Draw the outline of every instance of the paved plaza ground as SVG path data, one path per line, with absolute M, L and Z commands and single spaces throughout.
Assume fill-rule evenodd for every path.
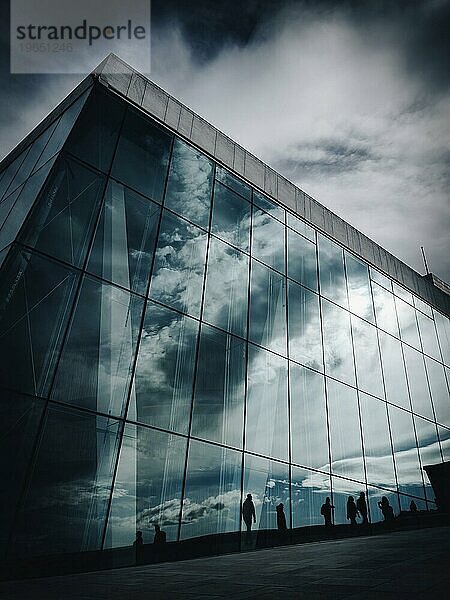
M 434 600 L 450 598 L 450 526 L 410 531 L 398 531 L 380 535 L 319 542 L 177 562 L 20 581 L 0 582 L 0 599 L 12 600 L 201 600 L 205 599 L 250 600 L 331 600 L 335 599 L 362 600 L 374 599 L 393 600 Z

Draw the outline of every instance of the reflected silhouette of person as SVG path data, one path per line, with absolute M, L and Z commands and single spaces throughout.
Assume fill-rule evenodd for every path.
M 356 526 L 357 525 L 356 518 L 358 514 L 357 506 L 356 505 L 353 496 L 349 496 L 347 503 L 347 508 L 346 512 L 347 518 L 352 526 Z
M 286 519 L 284 511 L 284 506 L 281 502 L 280 504 L 276 506 L 277 518 L 277 525 L 278 531 L 282 531 L 283 532 L 287 530 L 287 529 Z
M 321 505 L 321 514 L 324 518 L 324 524 L 327 528 L 328 527 L 332 526 L 332 512 L 335 508 L 331 503 L 330 497 L 326 497 L 325 503 Z
M 386 496 L 382 496 L 381 501 L 378 501 L 378 505 L 383 515 L 385 523 L 393 520 L 394 518 L 393 508 L 391 507 L 388 499 Z
M 244 502 L 242 508 L 242 514 L 243 518 L 246 528 L 247 534 L 250 534 L 252 525 L 252 521 L 256 524 L 256 515 L 254 503 L 253 503 L 251 494 L 247 494 L 246 500 Z
M 154 540 L 154 544 L 162 544 L 166 542 L 166 533 L 162 530 L 161 530 L 159 525 L 155 524 L 154 526 L 155 530 Z
M 365 525 L 369 523 L 367 517 L 368 513 L 366 501 L 365 496 L 365 492 L 361 491 L 359 496 L 356 502 L 356 508 L 362 519 L 362 521 L 361 525 Z
M 418 511 L 417 506 L 414 500 L 411 500 L 410 507 L 410 511 L 414 513 Z

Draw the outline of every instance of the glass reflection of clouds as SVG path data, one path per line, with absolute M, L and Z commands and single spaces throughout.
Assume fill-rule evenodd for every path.
M 328 435 L 327 428 L 327 417 L 325 397 L 324 376 L 290 362 L 290 399 L 291 421 L 291 442 L 292 462 L 305 466 L 326 471 L 329 470 Z
M 326 300 L 322 299 L 322 312 L 323 338 L 325 362 L 325 372 L 334 377 L 351 385 L 355 385 L 355 368 L 352 353 L 352 343 L 350 323 L 350 314 L 345 310 L 331 303 Z
M 286 325 L 286 279 L 274 271 L 253 260 L 251 266 L 250 309 L 250 327 L 249 336 L 250 340 L 284 356 L 287 352 Z
M 124 432 L 111 506 L 105 543 L 107 547 L 129 546 L 133 543 L 137 530 L 142 530 L 144 543 L 153 543 L 154 524 L 159 524 L 166 533 L 168 542 L 177 539 L 178 527 L 181 504 L 181 495 L 186 448 L 186 439 L 167 433 L 126 423 Z
M 288 456 L 289 432 L 288 415 L 287 380 L 287 360 L 255 346 L 249 344 L 248 355 L 248 380 L 246 426 L 246 450 L 287 460 Z
M 244 341 L 203 324 L 201 331 L 194 399 L 191 435 L 235 447 L 242 447 L 242 438 L 244 411 L 246 346 Z
M 231 190 L 216 181 L 214 193 L 211 228 L 211 232 L 223 240 L 246 252 L 249 252 L 251 212 L 251 204 L 246 200 Z
M 324 236 L 318 234 L 320 292 L 323 296 L 345 308 L 348 308 L 347 288 L 346 283 L 344 267 L 344 257 L 342 248 Z
M 291 281 L 288 281 L 288 298 L 289 356 L 290 358 L 316 370 L 323 371 L 323 360 L 319 305 L 319 297 L 315 294 Z
M 198 151 L 179 140 L 175 139 L 165 197 L 164 206 L 170 209 L 199 226 L 204 228 L 208 227 L 212 185 L 213 165 L 207 158 Z
M 361 442 L 361 435 L 358 402 L 356 390 L 331 379 L 326 378 L 330 435 L 331 469 L 333 473 L 361 481 L 365 481 L 363 458 Z
M 146 311 L 135 373 L 135 387 L 132 394 L 128 418 L 152 425 L 183 433 L 188 433 L 189 420 L 198 332 L 198 322 L 171 310 L 149 302 Z
M 191 440 L 190 444 L 181 522 L 181 538 L 238 531 L 240 515 L 242 454 L 234 450 Z
M 200 313 L 201 301 L 205 263 L 207 234 L 200 229 L 164 211 L 161 223 L 149 295 L 151 298 L 169 306 L 197 317 Z
M 211 237 L 208 256 L 203 314 L 203 319 L 207 322 L 242 337 L 246 338 L 247 328 L 248 283 L 249 263 L 248 256 L 215 238 Z
M 281 273 L 285 274 L 285 226 L 273 218 L 267 213 L 253 206 L 252 231 L 252 256 Z
M 345 251 L 345 260 L 350 311 L 362 318 L 374 323 L 374 312 L 369 278 L 368 267 L 349 253 Z

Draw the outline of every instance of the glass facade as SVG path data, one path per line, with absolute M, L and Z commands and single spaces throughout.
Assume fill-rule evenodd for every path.
M 26 153 L 0 180 L 7 191 L 0 208 L 10 221 L 22 210 L 12 245 L 3 257 L 0 282 L 1 404 L 7 432 L 0 442 L 3 479 L 1 553 L 19 557 L 130 546 L 141 529 L 145 543 L 153 542 L 154 524 L 160 524 L 169 542 L 202 536 L 221 536 L 242 530 L 241 505 L 247 494 L 253 494 L 257 532 L 277 527 L 276 505 L 283 502 L 288 528 L 323 524 L 320 508 L 327 495 L 333 499 L 335 523 L 346 523 L 346 498 L 366 492 L 372 523 L 383 519 L 377 501 L 387 495 L 396 514 L 414 499 L 419 507 L 434 509 L 434 495 L 422 466 L 450 459 L 449 319 L 258 191 L 254 190 L 200 151 L 101 89 L 75 103 Z M 37 186 L 27 184 L 48 165 Z M 29 209 L 16 208 L 25 193 Z M 68 125 L 77 113 L 78 120 L 69 136 Z

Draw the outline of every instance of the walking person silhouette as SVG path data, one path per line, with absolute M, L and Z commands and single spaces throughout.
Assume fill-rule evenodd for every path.
M 356 507 L 362 519 L 362 521 L 361 525 L 367 525 L 368 523 L 368 519 L 367 517 L 368 513 L 366 501 L 365 496 L 365 492 L 361 491 L 359 496 L 356 502 Z
M 324 518 L 324 524 L 327 528 L 328 527 L 332 526 L 332 512 L 335 508 L 331 503 L 330 497 L 326 497 L 325 503 L 321 505 L 321 514 Z

